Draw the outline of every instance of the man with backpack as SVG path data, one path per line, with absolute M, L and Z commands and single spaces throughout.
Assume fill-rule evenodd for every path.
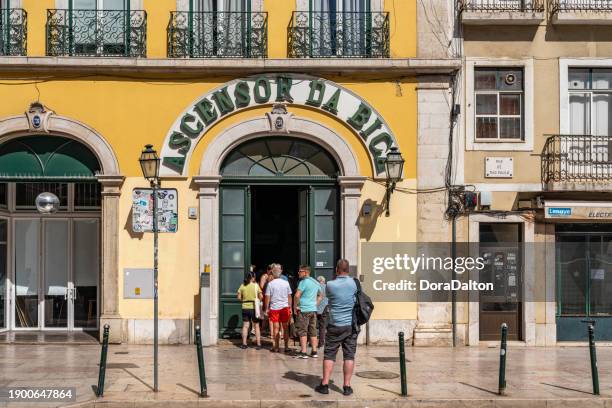
M 359 331 L 359 325 L 368 319 L 373 308 L 371 301 L 362 293 L 358 281 L 349 276 L 349 263 L 346 259 L 342 259 L 337 262 L 335 279 L 328 282 L 326 289 L 329 311 L 329 320 L 325 339 L 323 369 L 323 377 L 320 384 L 314 390 L 324 395 L 329 393 L 329 382 L 339 347 L 342 346 L 344 363 L 343 368 L 344 379 L 343 384 L 343 395 L 347 396 L 352 394 L 351 379 L 354 368 L 354 362 L 357 346 L 357 339 Z

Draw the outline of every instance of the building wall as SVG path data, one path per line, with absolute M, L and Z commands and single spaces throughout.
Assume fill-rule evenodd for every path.
M 125 178 L 120 189 L 118 224 L 118 310 L 123 332 L 121 340 L 138 343 L 151 342 L 153 309 L 151 300 L 123 299 L 123 268 L 151 268 L 153 247 L 152 234 L 137 234 L 131 231 L 131 193 L 134 188 L 146 186 L 137 160 L 144 145 L 151 142 L 158 151 L 173 123 L 193 101 L 228 81 L 249 75 L 236 70 L 226 75 L 194 74 L 182 69 L 182 60 L 175 60 L 174 71 L 139 68 L 132 70 L 90 67 L 95 57 L 77 59 L 72 71 L 39 68 L 34 72 L 28 65 L 45 61 L 45 34 L 46 10 L 57 7 L 56 0 L 23 0 L 23 7 L 28 13 L 28 59 L 23 66 L 0 74 L 0 118 L 22 115 L 32 101 L 39 101 L 57 114 L 76 120 L 92 128 L 109 143 L 119 163 L 120 173 Z M 161 180 L 163 187 L 177 188 L 179 196 L 179 225 L 177 234 L 160 234 L 159 296 L 162 342 L 188 342 L 192 320 L 199 318 L 200 300 L 199 220 L 187 219 L 187 208 L 199 206 L 199 187 L 194 184 L 192 177 L 198 175 L 201 160 L 212 139 L 233 124 L 263 115 L 271 110 L 272 103 L 229 115 L 210 129 L 197 147 L 189 164 L 187 176 Z M 403 181 L 397 187 L 413 190 L 417 188 L 417 78 L 415 74 L 355 71 L 345 72 L 346 61 L 330 58 L 327 63 L 337 71 L 320 75 L 349 89 L 377 109 L 395 135 L 406 162 Z M 395 192 L 392 198 L 391 216 L 385 217 L 379 210 L 378 217 L 360 220 L 360 242 L 413 241 L 417 239 L 417 195 Z M 357 156 L 362 175 L 368 178 L 362 190 L 360 206 L 368 199 L 381 209 L 385 190 L 379 181 L 374 181 L 369 151 L 360 137 L 342 121 L 321 111 L 290 105 L 289 111 L 298 116 L 312 119 L 332 129 L 347 141 Z M 392 58 L 404 59 L 417 56 L 416 0 L 384 0 L 383 9 L 390 12 Z M 143 7 L 147 12 L 147 60 L 166 59 L 166 30 L 170 12 L 176 9 L 176 0 L 143 0 Z M 297 2 L 285 0 L 264 0 L 263 7 L 269 14 L 268 42 L 270 59 L 285 59 L 287 54 L 287 26 Z M 416 304 L 377 303 L 372 325 L 377 321 L 414 321 L 417 317 Z M 238 61 L 218 60 L 219 67 L 232 67 Z M 384 333 L 379 340 L 393 339 L 396 333 Z M 117 65 L 132 64 L 134 60 L 119 59 Z M 89 66 L 86 73 L 80 69 L 81 64 Z M 268 73 L 264 62 L 260 72 Z M 380 334 L 385 324 L 380 324 Z M 374 329 L 373 340 L 377 340 Z

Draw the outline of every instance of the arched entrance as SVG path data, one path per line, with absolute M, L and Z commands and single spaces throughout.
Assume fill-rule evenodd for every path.
M 332 277 L 334 265 L 339 253 L 338 180 L 339 171 L 334 159 L 324 148 L 310 141 L 294 137 L 262 137 L 242 143 L 229 153 L 221 166 L 220 205 L 220 278 L 219 297 L 220 301 L 219 332 L 220 337 L 238 336 L 241 325 L 241 306 L 235 294 L 251 264 L 259 277 L 266 269 L 266 265 L 274 262 L 283 265 L 284 274 L 294 289 L 297 285 L 297 269 L 300 264 L 312 265 L 313 276 L 324 276 L 328 279 Z
M 287 129 L 283 134 L 275 130 L 270 119 L 268 115 L 246 120 L 230 127 L 211 140 L 202 158 L 199 175 L 193 178 L 193 182 L 199 186 L 200 230 L 201 312 L 202 337 L 204 345 L 213 345 L 226 329 L 240 321 L 234 318 L 234 322 L 222 322 L 226 315 L 231 320 L 235 292 L 228 289 L 221 290 L 222 281 L 226 276 L 222 270 L 222 227 L 223 192 L 233 187 L 243 191 L 233 193 L 242 198 L 241 204 L 246 205 L 251 183 L 252 173 L 266 173 L 262 178 L 283 179 L 282 186 L 267 184 L 261 179 L 261 184 L 253 183 L 255 189 L 282 187 L 298 189 L 309 187 L 331 187 L 335 194 L 334 230 L 336 242 L 334 256 L 348 259 L 356 275 L 359 240 L 359 211 L 361 191 L 366 179 L 360 172 L 357 156 L 347 141 L 332 129 L 313 120 L 293 115 L 284 119 Z M 322 171 L 308 174 L 313 182 L 303 179 L 303 185 L 296 174 L 285 174 L 299 171 L 306 172 L 304 165 L 293 168 L 281 166 L 282 175 L 270 176 L 277 171 L 278 163 L 274 166 L 274 159 L 263 160 L 276 155 L 267 153 L 255 161 L 260 162 L 267 171 L 249 159 L 248 172 L 242 169 L 243 174 L 251 174 L 244 182 L 228 173 L 236 159 L 236 168 L 240 163 L 240 147 L 256 146 L 245 143 L 263 139 L 273 139 L 308 142 L 321 152 L 336 173 L 329 172 L 323 164 L 315 166 Z M 243 276 L 248 259 L 244 250 L 243 255 L 231 269 L 227 277 L 231 277 L 231 271 L 236 275 L 234 279 Z M 228 216 L 237 215 L 232 221 L 245 223 L 245 215 L 227 213 Z M 227 314 L 223 309 L 225 302 L 220 300 L 222 291 L 228 302 Z M 246 247 L 242 239 L 235 242 Z M 278 194 L 282 203 L 284 195 Z M 322 269 L 329 269 L 326 264 Z M 232 335 L 231 330 L 225 334 Z M 252 197 L 247 201 L 251 203 Z
M 85 145 L 74 139 L 56 135 L 12 137 L 0 145 L 0 329 L 27 330 L 97 330 L 99 323 L 99 298 L 101 230 L 100 225 L 102 203 L 101 186 L 97 178 L 102 168 L 97 156 Z M 56 213 L 43 215 L 36 210 L 35 199 L 40 192 L 51 192 L 60 199 L 60 208 Z

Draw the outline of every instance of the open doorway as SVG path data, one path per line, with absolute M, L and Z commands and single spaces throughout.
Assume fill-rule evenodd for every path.
M 251 209 L 252 213 L 251 226 L 251 261 L 255 266 L 258 279 L 266 270 L 266 266 L 272 263 L 280 263 L 283 267 L 283 272 L 288 278 L 293 289 L 297 280 L 297 270 L 300 264 L 299 241 L 299 188 L 295 186 L 251 186 Z

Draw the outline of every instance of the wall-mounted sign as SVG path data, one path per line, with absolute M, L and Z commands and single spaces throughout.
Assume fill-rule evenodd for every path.
M 133 189 L 132 220 L 132 228 L 134 232 L 140 233 L 153 231 L 153 212 L 152 189 L 140 188 Z M 178 194 L 176 189 L 158 189 L 157 195 L 158 232 L 176 232 L 178 228 Z
M 187 164 L 196 145 L 209 129 L 226 116 L 253 106 L 280 103 L 291 105 L 300 105 L 321 110 L 342 120 L 365 141 L 377 176 L 384 176 L 384 159 L 391 146 L 399 147 L 391 130 L 382 117 L 370 104 L 350 91 L 335 83 L 324 79 L 292 74 L 278 74 L 256 76 L 232 81 L 201 97 L 185 110 L 175 122 L 166 136 L 161 153 L 162 163 L 160 174 L 164 176 L 185 175 Z M 274 126 L 283 128 L 286 124 L 275 120 Z
M 545 204 L 545 218 L 550 219 L 584 220 L 612 220 L 612 203 L 602 202 L 571 202 L 547 201 Z
M 485 157 L 485 177 L 490 178 L 513 178 L 513 157 Z

